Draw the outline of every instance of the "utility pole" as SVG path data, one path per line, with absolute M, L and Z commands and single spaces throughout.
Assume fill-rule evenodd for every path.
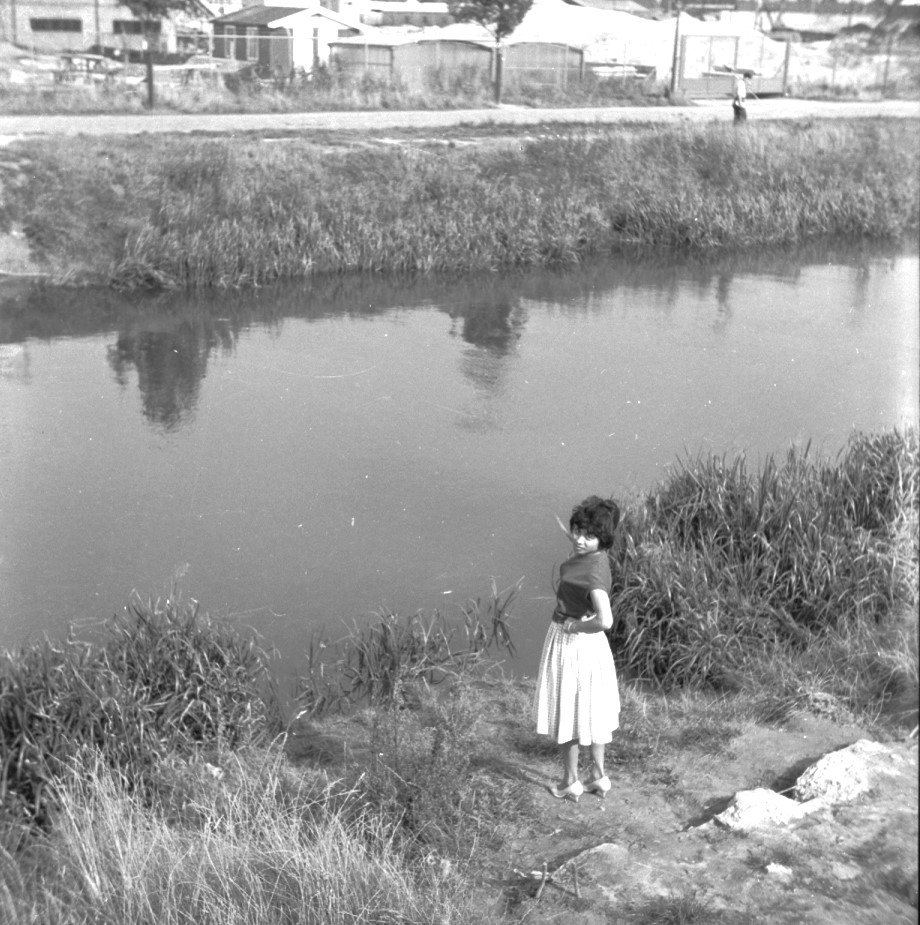
M 675 28 L 674 43 L 672 57 L 672 67 L 670 87 L 670 94 L 673 99 L 677 89 L 677 72 L 679 61 L 680 25 L 681 9 L 679 1 L 677 7 L 677 14 L 675 20 Z
M 143 41 L 147 89 L 147 108 L 152 111 L 154 109 L 155 99 L 153 58 L 152 41 L 149 24 L 145 20 L 145 37 Z

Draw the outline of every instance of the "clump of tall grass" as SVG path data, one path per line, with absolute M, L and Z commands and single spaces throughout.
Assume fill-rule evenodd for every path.
M 502 845 L 505 831 L 533 813 L 533 796 L 514 771 L 495 759 L 492 743 L 482 729 L 488 691 L 478 677 L 466 675 L 442 691 L 420 689 L 411 710 L 393 704 L 374 711 L 371 734 L 372 759 L 366 764 L 351 770 L 351 788 L 360 795 L 361 804 L 370 807 L 386 821 L 411 857 L 434 855 L 467 864 L 474 863 L 475 849 Z
M 528 812 L 530 799 L 515 776 L 493 765 L 482 754 L 480 729 L 490 696 L 484 681 L 495 664 L 495 651 L 515 652 L 507 624 L 522 581 L 501 591 L 494 581 L 487 601 L 473 600 L 461 606 L 462 622 L 451 621 L 440 611 L 428 617 L 418 613 L 406 619 L 386 611 L 363 627 L 354 625 L 343 638 L 333 643 L 314 635 L 308 651 L 307 673 L 299 682 L 298 702 L 303 708 L 299 721 L 370 708 L 369 760 L 346 760 L 345 774 L 351 790 L 387 824 L 411 857 L 434 854 L 468 863 L 475 845 L 500 840 L 502 828 Z
M 420 687 L 429 687 L 447 680 L 457 680 L 485 659 L 492 651 L 503 650 L 513 656 L 515 649 L 508 626 L 508 621 L 523 579 L 500 591 L 493 579 L 489 599 L 483 604 L 479 598 L 461 605 L 463 645 L 458 646 L 454 640 L 462 628 L 440 611 L 428 616 L 417 613 L 405 619 L 395 612 L 383 611 L 372 621 L 362 626 L 355 623 L 342 639 L 330 643 L 322 633 L 312 635 L 307 651 L 306 673 L 299 679 L 297 700 L 305 711 L 315 715 L 331 710 L 358 704 L 389 706 L 402 704 L 408 694 Z
M 39 641 L 0 658 L 0 808 L 7 817 L 45 822 L 55 791 L 55 781 L 85 749 L 96 749 L 109 765 L 140 781 L 148 770 L 168 754 L 188 754 L 203 745 L 236 748 L 272 735 L 279 725 L 279 712 L 266 654 L 253 639 L 198 612 L 197 604 L 183 604 L 174 599 L 145 601 L 136 596 L 122 614 L 112 617 L 99 640 L 89 642 L 71 635 L 62 642 Z
M 22 184 L 10 187 L 5 214 L 24 228 L 34 252 L 57 276 L 109 282 L 119 287 L 228 287 L 346 272 L 394 273 L 471 272 L 501 268 L 569 265 L 594 255 L 637 247 L 701 252 L 768 245 L 799 246 L 810 240 L 863 237 L 897 241 L 920 226 L 920 183 L 913 165 L 919 140 L 917 123 L 905 120 L 785 126 L 760 124 L 740 133 L 727 126 L 675 126 L 586 132 L 569 128 L 524 145 L 426 149 L 417 147 L 331 150 L 298 137 L 268 146 L 257 139 L 210 140 L 163 138 L 86 140 L 74 151 L 38 139 L 19 143 L 8 154 L 29 163 Z
M 289 767 L 276 749 L 224 762 L 224 779 L 196 788 L 194 812 L 182 819 L 168 818 L 155 803 L 144 802 L 109 766 L 105 756 L 90 753 L 66 769 L 49 831 L 34 838 L 16 855 L 0 850 L 0 920 L 7 922 L 41 922 L 47 925 L 188 925 L 260 925 L 270 922 L 370 925 L 383 922 L 456 925 L 478 921 L 464 883 L 447 864 L 409 859 L 380 817 L 360 806 L 357 793 L 331 796 L 334 783 Z
M 749 472 L 744 458 L 697 457 L 680 463 L 673 473 L 626 516 L 614 590 L 615 611 L 623 618 L 618 634 L 624 660 L 633 672 L 668 685 L 699 683 L 725 688 L 755 680 L 806 706 L 809 696 L 824 692 L 837 695 L 852 708 L 872 711 L 900 689 L 916 686 L 918 680 L 916 625 L 920 452 L 915 428 L 870 435 L 857 434 L 833 463 L 814 458 L 808 449 L 791 449 L 783 465 L 769 457 L 758 472 Z

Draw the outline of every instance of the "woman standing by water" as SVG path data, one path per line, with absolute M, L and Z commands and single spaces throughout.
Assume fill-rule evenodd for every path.
M 543 647 L 533 708 L 538 733 L 550 737 L 559 744 L 563 765 L 563 779 L 549 790 L 555 797 L 576 800 L 586 791 L 605 796 L 611 785 L 604 769 L 605 747 L 619 723 L 619 701 L 616 671 L 606 634 L 613 624 L 609 595 L 612 580 L 607 552 L 611 548 L 619 519 L 619 509 L 612 500 L 591 496 L 573 509 L 568 530 L 574 552 L 560 567 L 556 605 Z M 588 783 L 582 784 L 578 776 L 579 746 L 591 746 L 592 772 Z

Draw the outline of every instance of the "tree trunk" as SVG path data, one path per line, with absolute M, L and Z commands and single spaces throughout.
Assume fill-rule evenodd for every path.
M 147 109 L 154 110 L 155 102 L 154 74 L 153 63 L 152 42 L 149 30 L 145 31 L 144 54 L 146 69 L 147 97 Z
M 494 86 L 494 101 L 496 105 L 500 104 L 502 92 L 503 72 L 503 50 L 500 44 L 496 45 L 496 66 Z

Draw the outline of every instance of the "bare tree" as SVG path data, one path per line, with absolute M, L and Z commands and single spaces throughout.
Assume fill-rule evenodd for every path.
M 515 30 L 531 7 L 534 0 L 448 0 L 448 8 L 454 19 L 459 22 L 475 22 L 487 29 L 494 39 L 496 48 L 496 63 L 494 85 L 494 98 L 497 105 L 501 100 L 503 69 L 503 40 Z

